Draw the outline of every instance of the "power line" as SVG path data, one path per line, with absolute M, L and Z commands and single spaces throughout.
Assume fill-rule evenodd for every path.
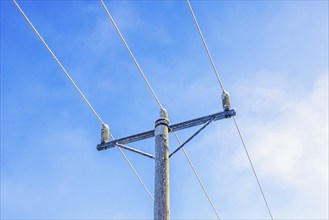
M 188 162 L 200 185 L 210 204 L 218 219 L 219 220 L 220 220 L 219 214 L 218 213 L 210 197 L 197 172 L 192 162 L 187 153 L 187 152 L 183 146 L 182 149 L 186 158 L 188 161 Z M 181 141 L 175 131 L 174 133 L 176 139 L 181 146 Z
M 73 85 L 85 102 L 89 107 L 97 118 L 101 123 L 101 124 L 105 124 L 92 106 L 82 92 L 74 81 L 70 76 L 64 67 L 53 52 L 44 40 L 32 23 L 18 4 L 15 0 L 12 0 L 21 13 L 30 25 L 39 38 L 55 60 L 58 64 L 67 77 Z
M 163 107 L 155 93 L 147 79 L 146 76 L 141 68 L 132 52 L 129 47 L 119 29 L 111 15 L 104 2 L 102 1 L 104 0 L 100 0 L 107 14 L 115 28 L 120 37 L 127 49 L 130 55 L 137 67 L 144 80 L 152 94 L 157 103 L 162 110 Z
M 177 149 L 172 152 L 169 156 L 170 157 L 172 156 L 182 148 L 190 141 L 196 136 L 204 129 L 213 121 L 214 121 L 214 118 L 210 120 L 198 130 L 189 138 L 183 143 L 181 144 L 180 145 Z M 175 135 L 177 135 L 176 132 L 175 133 L 174 131 Z
M 154 198 L 148 189 L 139 175 L 132 164 L 131 163 L 125 154 L 122 150 L 120 146 L 118 146 L 118 148 L 120 152 L 128 164 L 131 169 L 134 173 L 140 182 L 144 189 L 153 201 L 154 201 Z M 113 135 L 110 132 L 109 134 L 113 141 L 115 139 Z
M 19 10 L 28 22 L 34 31 L 47 49 L 61 68 L 67 77 L 73 85 L 97 118 L 104 126 L 104 123 L 100 117 L 79 88 L 58 59 L 47 44 L 31 22 L 15 0 L 13 0 L 14 3 Z M 163 107 L 160 102 L 142 70 L 133 54 L 113 19 L 105 5 L 103 1 L 104 0 L 100 0 L 108 15 L 113 24 L 126 47 L 142 76 L 160 108 L 162 109 Z M 211 55 L 204 38 L 191 6 L 188 0 L 186 0 L 193 17 L 195 23 L 205 48 L 214 70 L 219 83 L 222 90 L 225 91 L 223 86 Z M 250 157 L 245 144 L 236 120 L 233 118 L 240 137 L 244 147 L 246 153 L 257 181 L 259 187 L 271 217 L 273 220 L 273 217 L 271 212 L 267 201 L 259 180 L 256 173 Z M 185 155 L 190 165 L 204 191 L 216 214 L 219 219 L 218 214 L 211 200 L 200 179 L 195 169 L 184 148 L 182 147 Z M 134 168 L 120 147 L 119 148 L 121 153 L 141 183 L 144 188 L 154 202 L 154 199 Z M 181 144 L 177 134 L 174 132 L 177 140 Z M 112 135 L 110 136 L 114 139 Z
M 253 172 L 256 179 L 264 201 L 266 205 L 267 209 L 272 220 L 273 220 L 273 217 L 268 203 L 266 197 L 262 188 L 258 177 L 256 172 L 249 154 L 243 138 L 241 132 L 239 128 L 236 120 L 234 116 L 233 118 L 234 122 L 237 130 L 238 132 L 243 145 Z M 196 18 L 189 0 L 186 0 L 187 3 L 190 10 L 195 23 L 198 30 L 200 36 L 202 40 L 203 44 L 211 63 L 217 78 L 220 86 L 224 94 L 225 92 L 225 90 L 223 85 L 221 81 L 218 73 L 211 55 L 206 43 L 199 25 Z
M 119 150 L 122 155 L 123 156 L 130 167 L 131 169 L 134 173 L 142 185 L 144 189 L 153 201 L 154 201 L 154 199 L 152 195 L 144 183 L 141 178 L 138 174 L 137 172 L 127 157 L 122 150 L 121 147 L 118 147 Z
M 103 1 L 104 0 L 100 0 L 100 1 L 106 12 L 111 21 L 120 37 L 127 49 L 129 53 L 136 65 L 144 80 L 152 94 L 160 108 L 163 109 L 163 107 L 156 95 L 150 84 L 147 79 L 143 71 L 142 70 L 133 54 L 124 38 L 115 22 L 105 4 Z M 219 220 L 219 216 L 210 198 L 210 197 L 201 181 L 201 180 L 196 171 L 191 161 L 186 153 L 185 149 L 184 151 L 185 155 L 188 161 L 202 188 L 212 207 L 218 218 Z M 179 140 L 178 136 L 175 131 L 174 133 L 179 144 L 181 145 L 181 143 Z
M 79 93 L 89 107 L 97 118 L 101 123 L 102 125 L 106 125 L 105 124 L 97 113 L 89 102 L 76 84 L 70 76 L 64 67 L 50 48 L 39 33 L 32 23 L 28 18 L 24 12 L 15 0 L 12 0 L 16 6 L 25 18 L 44 45 L 48 50 L 58 64 L 61 68 L 67 77 L 68 78 Z M 136 176 L 139 180 L 145 190 L 151 198 L 154 202 L 154 200 L 153 196 L 152 196 L 144 183 L 133 166 L 120 147 L 118 147 L 122 155 Z M 113 140 L 114 138 L 110 132 L 110 135 Z
M 238 132 L 242 143 L 244 147 L 245 152 L 248 158 L 250 164 L 252 168 L 255 178 L 256 179 L 260 190 L 265 203 L 268 211 L 270 215 L 272 220 L 274 219 L 272 215 L 271 210 L 268 203 L 264 192 L 261 185 L 258 177 L 254 167 L 251 159 L 249 153 L 245 144 L 245 142 L 238 125 L 236 120 L 234 116 L 233 115 L 233 119 Z
M 190 0 L 186 0 L 187 3 L 193 18 L 198 31 L 203 43 L 205 49 L 212 65 L 213 69 L 215 73 L 219 84 L 223 92 L 225 91 L 223 84 L 220 78 L 217 70 L 212 57 L 209 50 L 203 35 L 197 20 L 191 5 L 189 1 Z
M 154 159 L 156 158 L 152 155 L 139 150 L 135 149 L 119 143 L 117 143 L 116 146 L 118 146 L 122 148 L 136 153 L 147 157 L 153 159 Z

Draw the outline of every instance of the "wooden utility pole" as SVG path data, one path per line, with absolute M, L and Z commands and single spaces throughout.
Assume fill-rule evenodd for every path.
M 155 193 L 154 200 L 154 219 L 159 220 L 170 220 L 170 196 L 169 173 L 169 158 L 172 156 L 193 138 L 203 130 L 209 124 L 214 121 L 225 119 L 236 115 L 235 109 L 230 109 L 229 106 L 223 110 L 225 111 L 194 119 L 171 125 L 169 123 L 168 114 L 165 109 L 160 109 L 160 118 L 155 123 L 155 129 L 114 140 L 102 143 L 96 146 L 99 151 L 108 149 L 117 146 L 134 152 L 150 158 L 155 159 L 155 184 L 154 189 Z M 199 125 L 203 125 L 202 127 L 170 154 L 169 153 L 169 132 L 173 132 Z M 126 144 L 149 138 L 155 137 L 155 156 L 149 154 L 133 148 L 123 145 Z
M 155 139 L 155 171 L 154 200 L 155 198 L 154 205 L 154 219 L 170 219 L 170 206 L 169 171 L 169 138 L 168 133 L 169 127 L 169 123 L 167 111 L 164 109 L 160 109 L 160 117 L 155 123 L 155 133 L 154 131 Z

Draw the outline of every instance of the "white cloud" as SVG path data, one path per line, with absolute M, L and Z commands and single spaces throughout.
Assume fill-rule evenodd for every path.
M 241 123 L 242 131 L 245 136 L 247 145 L 259 176 L 268 195 L 275 217 L 292 219 L 305 218 L 326 218 L 328 214 L 328 77 L 327 73 L 319 74 L 313 83 L 313 87 L 303 92 L 298 89 L 294 90 L 294 78 L 281 73 L 264 74 L 248 80 L 239 82 L 237 86 L 240 87 L 238 103 L 248 114 L 243 114 L 238 119 Z M 235 153 L 231 161 L 237 172 L 244 171 L 249 174 L 250 165 L 242 148 Z M 210 133 L 211 138 L 207 137 L 208 141 L 215 140 L 220 136 L 229 135 L 228 132 L 217 130 Z M 241 85 L 249 85 L 252 81 L 253 89 Z M 217 181 L 221 182 L 223 177 L 216 177 Z M 248 195 L 251 202 L 255 196 Z M 285 190 L 286 194 L 276 192 Z M 246 118 L 251 115 L 255 115 L 251 118 Z M 240 181 L 245 181 L 242 176 Z

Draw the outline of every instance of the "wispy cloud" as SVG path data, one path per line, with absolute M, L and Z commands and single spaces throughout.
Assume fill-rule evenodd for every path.
M 292 219 L 305 218 L 326 218 L 328 211 L 328 167 L 328 73 L 319 74 L 311 84 L 312 89 L 302 92 L 297 90 L 294 92 L 294 80 L 283 74 L 271 72 L 260 77 L 258 73 L 247 82 L 240 81 L 238 85 L 239 91 L 238 104 L 249 113 L 238 117 L 253 161 L 260 178 L 268 192 L 268 198 L 273 207 L 277 207 L 273 210 L 275 217 Z M 224 151 L 217 146 L 223 146 L 223 139 L 234 139 L 230 133 L 235 131 L 231 128 L 227 131 L 223 131 L 221 126 L 217 129 L 209 132 L 205 140 L 198 142 L 201 146 L 217 145 L 213 151 L 219 157 Z M 234 156 L 227 155 L 232 159 L 227 161 L 237 173 L 251 169 L 242 146 L 240 150 L 230 151 Z M 245 180 L 245 174 L 236 178 L 239 183 L 245 182 L 239 186 L 247 187 L 253 181 L 256 188 L 256 183 L 253 179 Z M 254 197 L 260 195 L 247 193 L 245 201 L 254 201 Z M 220 185 L 223 180 L 223 176 L 212 176 Z M 242 85 L 254 82 L 252 91 Z M 276 191 L 285 191 L 285 195 L 277 196 Z M 236 189 L 242 199 L 244 190 Z M 212 157 L 214 167 L 218 160 L 216 157 Z M 259 112 L 262 117 L 256 117 Z M 275 214 L 276 209 L 281 211 Z M 234 140 L 234 144 L 240 144 Z M 255 116 L 249 118 L 250 114 Z M 233 145 L 225 145 L 225 147 Z

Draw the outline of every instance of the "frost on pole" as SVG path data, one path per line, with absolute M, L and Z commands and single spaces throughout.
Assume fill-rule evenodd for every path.
M 169 178 L 169 139 L 168 135 L 169 127 L 169 123 L 167 111 L 165 109 L 161 109 L 160 113 L 160 117 L 155 123 L 155 184 L 154 188 L 155 192 L 154 213 L 154 219 L 162 219 L 160 220 L 170 219 L 170 213 Z

